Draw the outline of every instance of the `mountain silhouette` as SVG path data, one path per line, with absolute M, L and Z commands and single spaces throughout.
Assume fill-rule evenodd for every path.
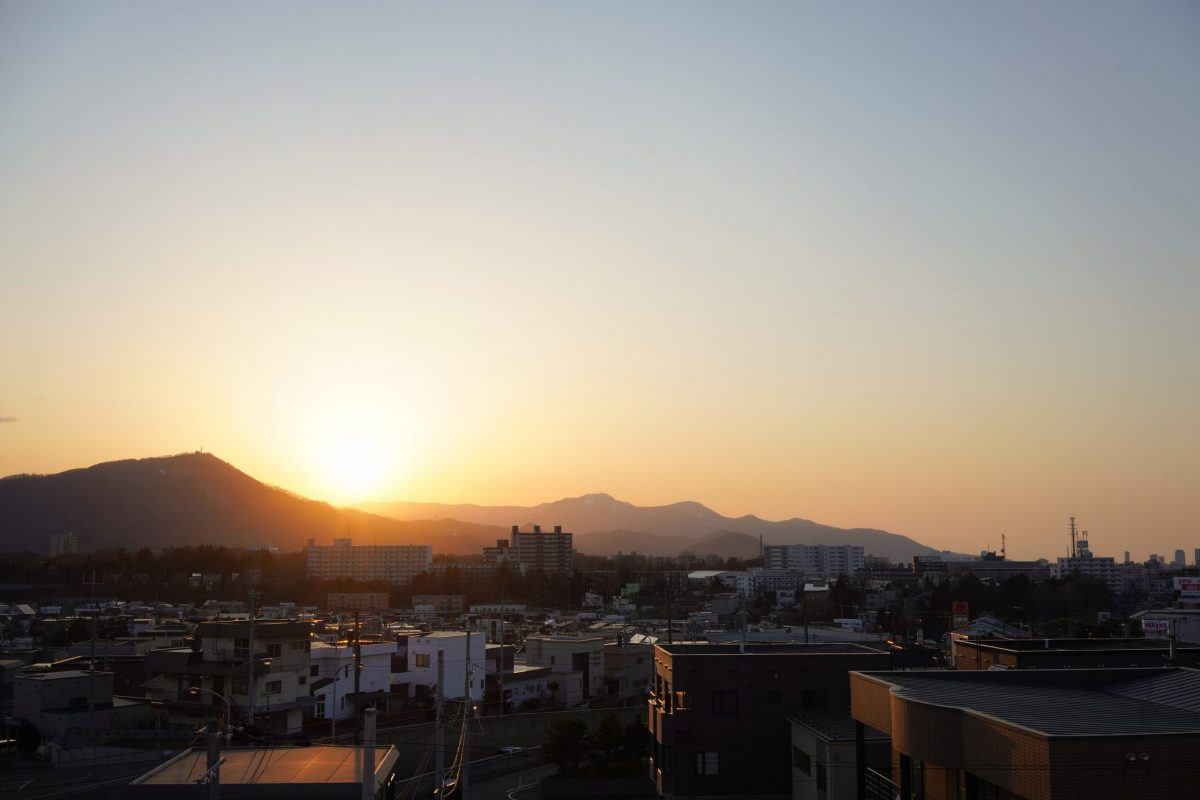
M 131 549 L 194 545 L 216 545 L 251 548 L 273 546 L 283 550 L 300 550 L 310 538 L 327 545 L 333 537 L 350 537 L 358 544 L 431 544 L 436 552 L 475 553 L 507 534 L 507 530 L 453 520 L 401 521 L 305 498 L 262 483 L 209 453 L 192 453 L 173 456 L 109 462 L 52 475 L 18 475 L 0 479 L 0 551 L 28 550 L 47 554 L 50 534 L 74 531 L 84 552 L 117 546 Z
M 699 503 L 690 500 L 661 506 L 640 507 L 600 492 L 527 507 L 432 504 L 404 502 L 358 504 L 361 509 L 402 520 L 449 518 L 485 525 L 505 526 L 539 523 L 546 527 L 559 524 L 575 534 L 575 547 L 580 553 L 599 554 L 634 551 L 650 555 L 678 555 L 683 549 L 698 554 L 747 557 L 757 556 L 759 536 L 765 544 L 861 544 L 869 555 L 883 556 L 893 561 L 909 562 L 914 555 L 931 555 L 939 552 L 906 536 L 876 529 L 843 529 L 797 518 L 773 522 L 751 515 L 734 518 L 725 517 Z
M 644 508 L 603 494 L 590 494 L 532 506 L 493 506 L 410 503 L 365 503 L 356 508 L 340 508 L 262 483 L 209 453 L 190 453 L 172 456 L 110 462 L 50 475 L 16 475 L 0 479 L 0 550 L 48 553 L 50 535 L 74 531 L 83 550 L 200 545 L 300 550 L 310 538 L 325 545 L 334 537 L 350 537 L 358 544 L 430 544 L 435 552 L 477 556 L 487 546 L 508 537 L 511 525 L 560 525 L 575 534 L 575 548 L 582 553 L 601 555 L 635 551 L 649 555 L 678 556 L 682 551 L 748 558 L 758 555 L 759 536 L 765 544 L 862 544 L 868 553 L 899 561 L 937 552 L 905 536 L 872 529 L 842 529 L 800 519 L 772 522 L 753 516 L 726 518 L 696 501 Z

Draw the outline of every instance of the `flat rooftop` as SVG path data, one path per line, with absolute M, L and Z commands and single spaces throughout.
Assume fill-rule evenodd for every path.
M 694 655 L 719 656 L 764 654 L 781 655 L 812 655 L 817 654 L 848 655 L 871 654 L 876 655 L 888 652 L 884 649 L 854 642 L 794 643 L 768 643 L 748 642 L 743 646 L 738 643 L 726 643 L 716 644 L 689 642 L 673 644 L 664 644 L 661 640 L 656 643 L 658 648 L 672 655 Z
M 350 746 L 311 746 L 267 748 L 221 749 L 221 755 L 225 760 L 220 769 L 220 784 L 326 784 L 357 783 L 360 779 L 358 771 L 362 759 L 361 748 Z M 149 785 L 193 785 L 207 769 L 207 750 L 194 748 L 183 753 L 135 780 L 132 784 Z M 375 750 L 375 773 L 397 759 L 395 748 L 384 746 Z
M 1170 645 L 1167 639 L 1125 638 L 1064 639 L 991 639 L 981 638 L 960 640 L 960 644 L 992 649 L 1016 652 L 1064 652 L 1127 651 L 1166 651 Z M 1195 650 L 1200 649 L 1200 645 L 1181 645 L 1179 649 Z
M 856 674 L 891 685 L 893 693 L 904 699 L 976 713 L 1049 736 L 1142 735 L 1200 733 L 1200 671 L 1183 668 L 1132 668 L 1035 671 L 982 671 L 913 673 L 895 672 L 862 672 Z

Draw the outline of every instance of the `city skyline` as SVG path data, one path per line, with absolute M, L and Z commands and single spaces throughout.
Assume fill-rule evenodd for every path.
M 1200 188 L 1200 12 L 1185 4 L 1160 4 L 1152 13 L 1114 3 L 965 9 L 949 4 L 870 9 L 665 3 L 621 9 L 544 4 L 292 6 L 65 2 L 0 5 L 0 474 L 43 473 L 204 448 L 264 482 L 341 505 L 365 500 L 528 505 L 600 491 L 643 506 L 695 500 L 729 517 L 751 514 L 900 532 L 931 546 L 971 554 L 1006 537 L 1013 557 L 1060 556 L 1068 515 L 1077 515 L 1100 555 L 1191 552 L 1200 536 L 1189 501 L 1200 478 L 1199 282 L 1195 232 Z

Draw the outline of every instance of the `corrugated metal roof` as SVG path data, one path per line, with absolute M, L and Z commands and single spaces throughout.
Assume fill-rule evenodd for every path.
M 1173 733 L 1200 733 L 1200 672 L 1181 671 L 1093 689 L 1081 687 L 1038 686 L 1019 679 L 1015 672 L 1013 681 L 984 681 L 938 680 L 934 677 L 900 676 L 876 676 L 898 687 L 902 697 L 932 704 L 972 710 L 1002 721 L 1053 736 L 1142 735 Z

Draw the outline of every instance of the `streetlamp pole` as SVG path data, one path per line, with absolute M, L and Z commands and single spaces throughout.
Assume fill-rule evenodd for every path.
M 225 718 L 225 743 L 227 747 L 231 745 L 232 736 L 231 701 L 229 697 L 223 694 L 207 689 L 194 686 L 189 688 L 189 693 L 194 695 L 205 694 L 210 694 L 224 701 L 226 709 Z

